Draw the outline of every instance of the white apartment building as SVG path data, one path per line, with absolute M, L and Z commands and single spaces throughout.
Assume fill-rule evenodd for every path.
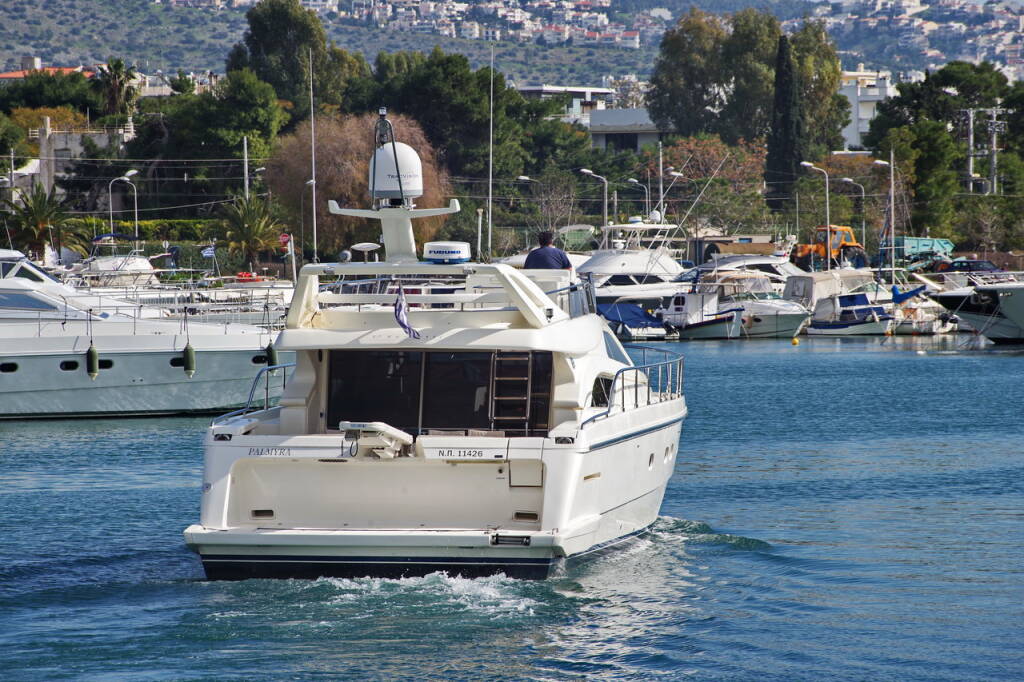
M 842 130 L 846 149 L 862 148 L 862 138 L 869 130 L 870 121 L 875 117 L 878 103 L 897 94 L 897 90 L 891 79 L 891 74 L 887 71 L 865 71 L 863 64 L 859 64 L 857 71 L 842 71 L 840 93 L 846 96 L 851 105 L 851 123 Z

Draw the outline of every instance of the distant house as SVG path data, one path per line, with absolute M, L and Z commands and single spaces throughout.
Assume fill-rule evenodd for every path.
M 568 101 L 562 120 L 571 123 L 587 124 L 593 112 L 605 109 L 609 100 L 615 95 L 615 90 L 603 87 L 537 85 L 533 86 L 523 86 L 515 88 L 526 98 L 541 99 L 549 99 L 553 97 L 568 95 Z
M 864 71 L 864 64 L 858 64 L 857 71 L 842 71 L 840 93 L 848 99 L 851 107 L 851 121 L 842 131 L 845 145 L 847 149 L 859 148 L 863 146 L 862 138 L 869 130 L 871 120 L 875 117 L 878 103 L 897 94 L 897 90 L 891 79 L 891 74 L 887 71 Z
M 655 144 L 672 131 L 660 128 L 651 120 L 646 108 L 634 108 L 630 109 L 613 109 L 594 111 L 590 114 L 589 125 L 593 148 L 602 149 L 640 151 L 644 146 Z

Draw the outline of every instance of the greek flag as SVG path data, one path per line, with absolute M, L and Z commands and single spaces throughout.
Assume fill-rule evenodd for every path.
M 408 308 L 403 288 L 400 282 L 398 285 L 398 293 L 394 305 L 394 312 L 395 318 L 398 324 L 407 334 L 411 338 L 416 339 L 420 339 L 420 335 L 418 331 L 411 327 L 408 320 Z
M 205 248 L 201 251 L 201 255 L 206 258 L 214 258 L 215 254 L 215 247 L 211 245 Z

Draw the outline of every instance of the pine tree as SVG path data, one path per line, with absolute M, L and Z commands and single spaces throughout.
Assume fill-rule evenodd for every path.
M 799 170 L 804 154 L 805 140 L 804 119 L 801 107 L 799 90 L 788 38 L 783 35 L 779 38 L 775 72 L 775 90 L 771 128 L 767 143 L 767 156 L 765 170 L 765 180 L 768 186 L 768 205 L 775 211 L 781 210 Z

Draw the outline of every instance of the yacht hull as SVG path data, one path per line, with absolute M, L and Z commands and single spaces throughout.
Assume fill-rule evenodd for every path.
M 737 313 L 729 313 L 719 317 L 696 323 L 686 325 L 679 330 L 679 337 L 684 340 L 705 340 L 741 338 L 744 336 L 742 326 L 742 317 Z
M 229 482 L 205 486 L 202 521 L 184 530 L 186 545 L 199 554 L 208 579 L 352 577 L 405 577 L 442 571 L 467 577 L 498 574 L 527 579 L 543 579 L 561 565 L 592 559 L 644 533 L 656 520 L 675 461 L 685 406 L 681 399 L 666 403 L 661 415 L 678 415 L 650 427 L 634 422 L 631 433 L 615 437 L 605 424 L 595 424 L 586 448 L 560 447 L 550 438 L 509 439 L 509 452 L 523 457 L 489 462 L 435 462 L 420 457 L 365 461 L 337 459 L 338 445 L 309 446 L 313 439 L 278 444 L 274 451 L 288 450 L 292 459 L 238 454 L 260 451 L 260 437 L 235 438 L 230 445 L 207 442 L 207 471 L 230 471 Z M 537 522 L 524 521 L 515 509 L 537 510 Z M 267 520 L 254 523 L 255 505 L 266 508 Z M 378 481 L 389 481 L 389 494 L 381 495 Z M 516 481 L 516 471 L 528 472 Z M 467 438 L 464 447 L 475 447 Z
M 0 348 L 0 366 L 17 369 L 0 375 L 4 398 L 0 405 L 0 419 L 95 417 L 108 415 L 133 416 L 219 412 L 246 403 L 254 376 L 262 365 L 253 362 L 264 354 L 258 350 L 196 351 L 196 372 L 190 378 L 181 365 L 182 352 L 170 351 L 100 353 L 100 362 L 111 362 L 110 368 L 101 368 L 94 380 L 87 375 L 85 352 L 33 354 L 6 353 Z M 280 391 L 279 385 L 272 389 L 271 397 L 275 397 Z M 75 368 L 63 371 L 62 366 Z
M 769 314 L 755 312 L 744 314 L 742 331 L 745 338 L 792 338 L 799 334 L 809 319 L 809 313 L 787 313 Z
M 865 320 L 846 322 L 812 321 L 806 330 L 809 335 L 835 336 L 845 336 L 870 335 L 883 336 L 891 333 L 892 322 L 889 318 L 880 320 Z

